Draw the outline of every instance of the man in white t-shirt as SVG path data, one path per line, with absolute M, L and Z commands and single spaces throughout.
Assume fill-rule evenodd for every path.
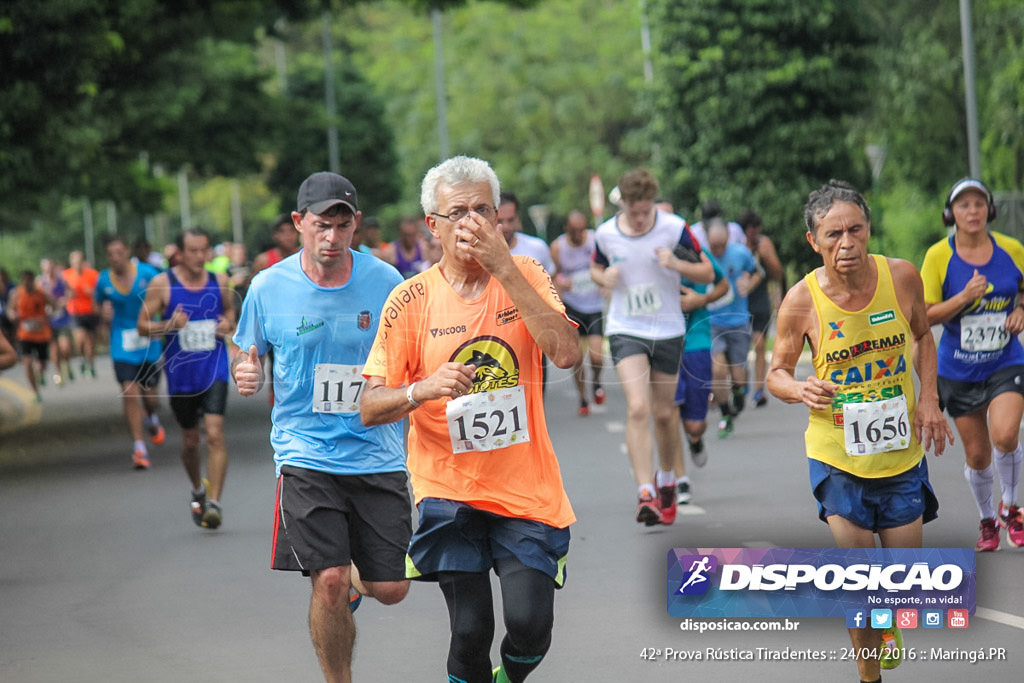
M 658 181 L 644 168 L 627 172 L 619 182 L 622 211 L 596 229 L 594 260 L 590 267 L 593 280 L 610 291 L 610 302 L 604 325 L 613 361 L 627 401 L 626 444 L 638 490 L 637 521 L 648 526 L 673 523 L 677 512 L 674 466 L 682 447 L 674 398 L 686 324 L 679 304 L 680 274 L 695 283 L 710 283 L 714 276 L 713 265 L 694 240 L 683 218 L 657 210 L 653 202 L 658 194 Z M 653 465 L 652 421 L 654 438 L 658 447 L 659 468 L 655 476 Z

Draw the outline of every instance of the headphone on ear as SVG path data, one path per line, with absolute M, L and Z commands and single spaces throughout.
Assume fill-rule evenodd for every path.
M 968 189 L 975 189 L 980 191 L 985 195 L 988 207 L 987 222 L 991 223 L 995 219 L 997 214 L 993 196 L 989 189 L 979 180 L 968 178 L 964 178 L 956 183 L 948 194 L 942 214 L 942 221 L 945 226 L 950 227 L 956 225 L 951 206 L 953 201 L 964 191 Z

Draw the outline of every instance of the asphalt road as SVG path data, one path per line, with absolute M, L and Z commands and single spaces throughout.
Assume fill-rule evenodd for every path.
M 188 519 L 188 484 L 178 460 L 180 433 L 170 426 L 166 444 L 152 449 L 153 468 L 134 472 L 109 362 L 99 364 L 99 378 L 45 391 L 41 422 L 0 439 L 0 681 L 318 681 L 320 674 L 306 628 L 309 581 L 268 569 L 275 476 L 268 441 L 269 408 L 264 394 L 251 399 L 230 397 L 226 429 L 231 463 L 224 497 L 225 522 L 219 531 L 199 530 Z M 574 391 L 566 373 L 554 371 L 547 390 L 548 421 L 576 514 L 566 587 L 556 595 L 556 627 L 551 652 L 530 681 L 609 682 L 696 677 L 716 681 L 855 681 L 851 662 L 717 661 L 706 656 L 733 650 L 838 649 L 849 645 L 844 623 L 836 619 L 803 619 L 794 632 L 733 632 L 698 635 L 680 630 L 680 620 L 667 616 L 665 588 L 666 554 L 672 547 L 832 547 L 829 529 L 816 519 L 802 448 L 806 409 L 772 401 L 766 408 L 746 410 L 730 439 L 709 438 L 710 461 L 704 469 L 691 468 L 695 498 L 671 527 L 640 528 L 633 520 L 635 493 L 623 447 L 623 396 L 608 373 L 609 401 L 587 418 L 576 417 Z M 1020 681 L 1023 659 L 1024 599 L 1020 589 L 1024 549 L 979 555 L 978 611 L 967 630 L 906 631 L 906 646 L 954 653 L 979 648 L 1006 648 L 1006 660 L 972 663 L 963 660 L 907 662 L 886 676 L 886 681 L 941 681 L 987 677 Z M 403 603 L 388 608 L 366 599 L 358 612 L 355 675 L 357 681 L 443 681 L 448 631 L 444 603 L 435 585 L 416 583 Z M 973 547 L 978 517 L 962 477 L 962 452 L 958 446 L 929 464 L 941 505 L 940 518 L 924 528 L 927 546 Z M 699 652 L 704 660 L 665 659 L 670 648 L 680 657 Z M 660 652 L 653 661 L 641 657 L 646 647 Z M 3 376 L 17 382 L 20 376 L 12 369 Z

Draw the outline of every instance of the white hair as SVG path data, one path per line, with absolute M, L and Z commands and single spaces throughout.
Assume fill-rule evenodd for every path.
M 457 156 L 448 159 L 429 170 L 424 177 L 421 186 L 421 206 L 425 215 L 435 213 L 439 207 L 437 196 L 437 185 L 442 182 L 452 186 L 464 183 L 474 183 L 485 182 L 489 184 L 492 192 L 494 206 L 498 207 L 500 195 L 500 187 L 498 177 L 487 162 L 478 158 L 463 156 Z

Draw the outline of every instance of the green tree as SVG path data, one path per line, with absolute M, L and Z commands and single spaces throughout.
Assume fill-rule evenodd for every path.
M 360 207 L 364 214 L 377 213 L 383 207 L 396 201 L 400 191 L 398 162 L 391 130 L 384 123 L 384 107 L 370 85 L 350 61 L 343 61 L 335 66 L 338 117 L 334 124 L 338 127 L 340 172 L 351 180 L 358 190 Z M 281 131 L 281 142 L 274 152 L 275 164 L 267 179 L 268 186 L 279 197 L 283 210 L 291 210 L 295 207 L 297 189 L 304 178 L 314 171 L 327 170 L 329 165 L 326 131 L 329 122 L 324 103 L 323 54 L 307 53 L 296 55 L 289 76 L 290 97 L 287 103 L 287 123 Z
M 527 11 L 513 6 L 520 3 L 472 3 L 446 10 L 443 17 L 448 123 L 451 153 L 481 156 L 493 164 L 504 186 L 517 192 L 523 204 L 546 203 L 558 218 L 574 208 L 586 208 L 588 180 L 594 172 L 613 180 L 630 166 L 649 162 L 650 150 L 644 130 L 648 124 L 638 103 L 643 77 L 638 3 L 586 0 L 547 1 Z M 402 171 L 402 210 L 416 211 L 419 183 L 426 170 L 438 162 L 432 26 L 426 14 L 408 12 L 405 2 L 362 3 L 345 16 L 352 28 L 347 34 L 355 63 L 386 99 L 386 116 L 395 134 Z
M 852 127 L 859 146 L 867 143 L 882 144 L 887 148 L 884 176 L 889 187 L 906 181 L 926 192 L 940 193 L 951 180 L 966 174 L 967 162 L 966 125 L 960 40 L 959 12 L 957 3 L 935 3 L 921 0 L 899 3 L 871 0 L 866 5 L 865 21 L 869 23 L 878 41 L 872 53 L 874 76 L 869 93 L 871 106 L 860 113 L 860 121 Z
M 277 125 L 276 109 L 261 87 L 262 78 L 248 52 L 258 35 L 257 28 L 271 25 L 279 16 L 300 13 L 303 4 L 292 0 L 227 0 L 215 3 L 192 0 L 80 0 L 71 4 L 62 0 L 41 0 L 31 3 L 5 3 L 0 12 L 0 102 L 0 203 L 6 211 L 53 204 L 54 197 L 77 196 L 110 199 L 148 210 L 160 205 L 160 190 L 142 156 L 174 168 L 187 162 L 209 172 L 254 170 L 258 166 L 257 141 Z M 5 228 L 21 227 L 17 221 L 4 221 Z
M 867 0 L 865 17 L 878 41 L 871 54 L 875 66 L 869 106 L 858 116 L 849 133 L 855 149 L 870 143 L 886 146 L 887 154 L 879 190 L 870 200 L 884 217 L 881 230 L 876 230 L 876 248 L 920 264 L 925 248 L 947 233 L 939 218 L 947 189 L 957 179 L 969 174 L 960 15 L 956 3 L 936 3 L 919 0 L 895 3 L 883 0 Z M 971 19 L 975 40 L 975 98 L 978 105 L 983 179 L 996 190 L 1020 190 L 1024 167 L 1024 88 L 1021 84 L 1024 73 L 1024 6 L 1013 0 L 975 0 Z
M 777 242 L 783 259 L 804 269 L 814 261 L 804 241 L 801 215 L 806 193 L 837 176 L 864 187 L 868 172 L 862 154 L 850 149 L 847 139 L 851 116 L 868 105 L 868 63 L 865 52 L 870 42 L 859 2 L 784 0 L 712 0 L 696 3 L 685 0 L 662 0 L 651 5 L 660 59 L 654 68 L 659 75 L 655 101 L 656 133 L 660 145 L 663 183 L 679 207 L 694 207 L 705 199 L 716 198 L 731 216 L 748 207 L 759 210 Z

